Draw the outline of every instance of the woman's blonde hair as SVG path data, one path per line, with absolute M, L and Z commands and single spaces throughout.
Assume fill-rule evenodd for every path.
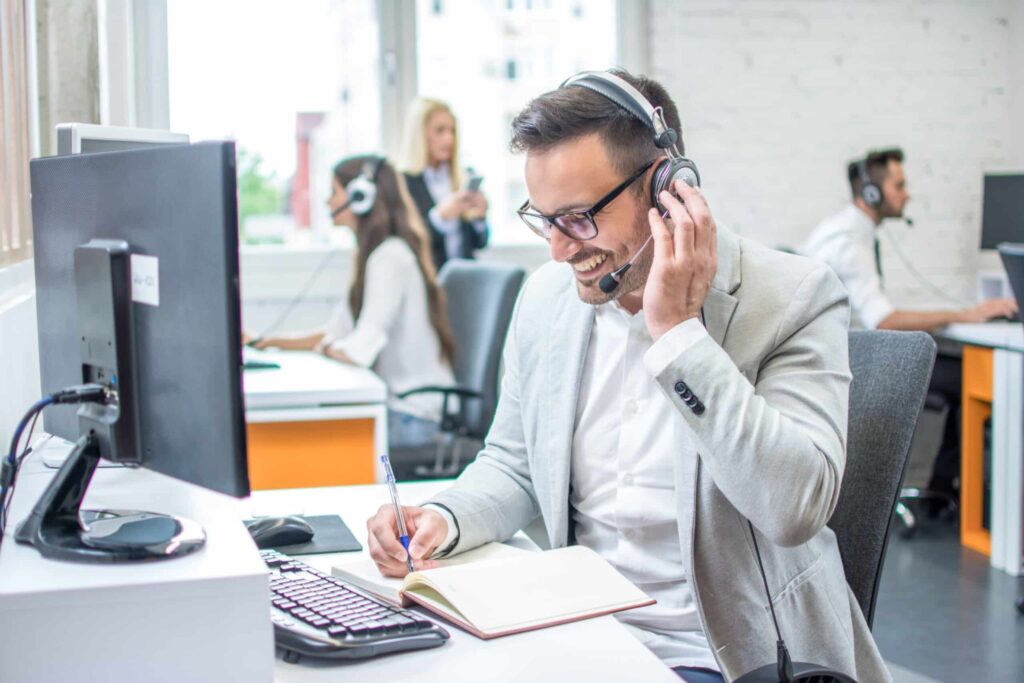
M 429 156 L 426 139 L 427 124 L 431 116 L 438 111 L 444 111 L 456 119 L 448 103 L 434 99 L 421 97 L 416 99 L 411 103 L 406 119 L 404 137 L 404 158 L 402 162 L 402 170 L 412 175 L 421 174 L 428 164 Z M 449 163 L 453 191 L 462 187 L 462 171 L 458 162 L 458 128 L 456 122 L 455 138 L 452 150 L 452 157 Z

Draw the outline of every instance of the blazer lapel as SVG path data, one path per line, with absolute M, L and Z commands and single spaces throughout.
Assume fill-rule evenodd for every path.
M 541 502 L 552 548 L 564 545 L 569 541 L 569 496 L 571 449 L 577 403 L 583 367 L 594 321 L 594 307 L 580 301 L 574 283 L 570 283 L 560 296 L 553 312 L 545 339 L 547 344 L 545 382 L 541 389 L 543 412 L 541 418 L 544 426 L 537 455 L 536 467 L 549 472 L 550 489 L 546 506 Z

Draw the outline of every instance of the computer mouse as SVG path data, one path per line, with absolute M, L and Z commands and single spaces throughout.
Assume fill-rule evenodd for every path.
M 309 542 L 314 537 L 314 531 L 311 525 L 304 519 L 298 516 L 285 516 L 281 517 L 265 517 L 246 524 L 247 528 L 258 548 L 264 549 Z

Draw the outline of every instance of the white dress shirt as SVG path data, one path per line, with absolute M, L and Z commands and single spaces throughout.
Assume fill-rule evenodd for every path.
M 669 667 L 684 666 L 719 670 L 702 627 L 694 597 L 686 577 L 692 558 L 682 556 L 678 528 L 690 529 L 690 521 L 676 517 L 680 496 L 692 497 L 692 492 L 674 490 L 674 460 L 681 459 L 680 467 L 694 467 L 695 451 L 678 451 L 673 442 L 673 406 L 659 389 L 653 378 L 690 347 L 708 335 L 699 319 L 686 320 L 653 344 L 641 311 L 632 316 L 615 301 L 597 306 L 577 405 L 571 455 L 570 504 L 577 542 L 594 550 L 658 603 L 614 615 Z M 456 524 L 447 509 L 427 503 L 447 520 L 448 532 L 435 557 L 457 542 Z M 692 501 L 683 501 L 682 509 L 692 509 Z
M 441 217 L 438 205 L 448 197 L 453 191 L 449 164 L 445 163 L 435 167 L 425 166 L 423 173 L 424 182 L 436 205 L 428 212 L 428 218 L 436 230 L 444 235 L 446 252 L 449 257 L 457 257 L 461 254 L 462 242 L 463 238 L 459 218 L 445 219 Z M 474 228 L 481 236 L 486 230 L 486 223 L 482 220 L 471 221 Z
M 334 351 L 342 351 L 357 365 L 373 369 L 388 386 L 389 408 L 434 421 L 440 420 L 441 398 L 435 395 L 418 395 L 399 400 L 396 394 L 425 385 L 453 385 L 454 379 L 451 367 L 442 359 L 439 339 L 430 321 L 425 284 L 415 256 L 406 243 L 398 237 L 388 237 L 372 252 L 367 260 L 362 307 L 358 322 L 354 324 L 346 293 L 327 326 L 324 340 Z
M 838 276 L 848 291 L 853 321 L 866 329 L 874 329 L 896 309 L 883 291 L 881 278 L 877 271 L 874 248 L 876 226 L 868 216 L 854 204 L 850 204 L 840 212 L 828 218 L 817 226 L 799 252 L 828 264 Z

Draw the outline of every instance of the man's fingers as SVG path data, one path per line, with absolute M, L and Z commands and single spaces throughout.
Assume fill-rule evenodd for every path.
M 673 253 L 672 236 L 671 231 L 665 221 L 656 208 L 651 208 L 648 213 L 648 218 L 654 243 L 655 258 L 666 259 L 670 259 Z
M 404 562 L 408 553 L 398 540 L 397 524 L 393 509 L 389 506 L 382 506 L 378 513 L 368 521 L 367 526 L 370 537 L 376 540 L 383 553 L 397 560 Z
M 674 249 L 674 255 L 678 258 L 688 261 L 692 258 L 694 250 L 694 221 L 683 204 L 673 195 L 665 190 L 658 196 L 663 206 L 669 210 L 674 227 L 673 235 Z
M 684 207 L 690 215 L 695 225 L 694 247 L 698 253 L 710 251 L 711 245 L 717 241 L 716 234 L 716 228 L 709 208 L 703 194 L 699 188 L 692 187 L 682 181 L 676 181 L 675 188 L 678 195 L 682 198 Z
M 381 573 L 386 576 L 401 577 L 408 573 L 408 569 L 404 561 L 398 562 L 383 550 L 375 537 L 371 535 L 368 539 L 367 543 L 371 558 L 373 559 Z

